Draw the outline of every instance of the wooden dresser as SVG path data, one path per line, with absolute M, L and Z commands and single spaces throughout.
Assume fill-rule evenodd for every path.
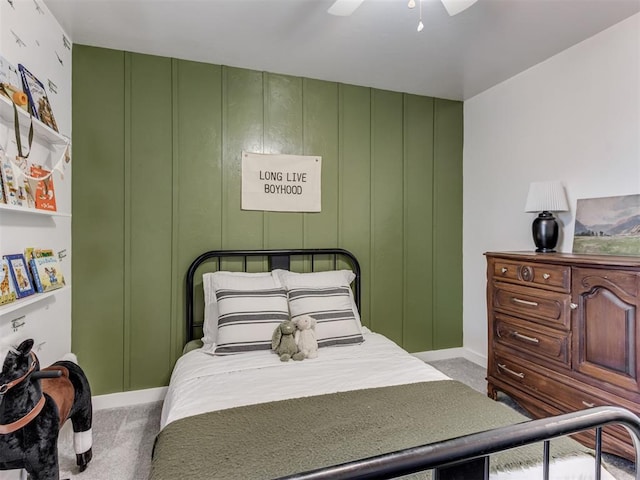
M 515 252 L 490 252 L 485 254 L 487 259 L 488 351 L 488 395 L 496 400 L 498 391 L 505 392 L 536 418 L 603 405 L 623 406 L 640 415 L 640 258 L 631 257 Z M 603 434 L 603 450 L 634 460 L 635 456 L 630 437 L 622 427 L 606 427 Z M 575 438 L 592 447 L 594 434 L 590 431 Z

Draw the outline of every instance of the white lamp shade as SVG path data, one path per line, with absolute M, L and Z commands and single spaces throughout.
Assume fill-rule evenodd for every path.
M 569 209 L 564 188 L 561 182 L 557 181 L 546 181 L 542 182 L 531 182 L 526 202 L 525 212 L 557 211 L 568 211 Z

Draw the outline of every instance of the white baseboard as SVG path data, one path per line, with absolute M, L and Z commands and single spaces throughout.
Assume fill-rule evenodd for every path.
M 96 410 L 125 407 L 141 404 L 154 402 L 163 400 L 166 394 L 168 386 L 147 389 L 93 396 L 92 401 L 93 409 Z
M 453 348 L 420 352 L 413 353 L 413 355 L 422 360 L 427 362 L 431 361 L 444 360 L 455 358 L 464 358 L 485 368 L 487 365 L 487 358 L 469 349 L 462 347 L 456 347 L 458 348 Z

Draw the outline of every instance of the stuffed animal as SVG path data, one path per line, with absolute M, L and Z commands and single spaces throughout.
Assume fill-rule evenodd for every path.
M 74 432 L 74 446 L 79 472 L 84 471 L 92 457 L 92 406 L 90 386 L 82 369 L 74 361 L 62 360 L 42 370 L 33 349 L 34 339 L 26 339 L 16 347 L 11 346 L 4 360 L 0 374 L 1 393 L 0 398 L 0 471 L 24 467 L 32 480 L 59 479 L 58 451 L 57 447 L 59 431 L 67 419 L 71 420 Z
M 299 350 L 308 359 L 316 358 L 318 355 L 318 345 L 315 330 L 316 324 L 316 320 L 312 317 L 308 315 L 304 315 L 297 317 L 294 321 L 297 329 L 294 336 Z
M 272 350 L 279 355 L 281 361 L 298 360 L 303 360 L 305 356 L 303 353 L 299 352 L 294 336 L 296 329 L 295 324 L 290 320 L 285 320 L 276 327 L 272 336 Z

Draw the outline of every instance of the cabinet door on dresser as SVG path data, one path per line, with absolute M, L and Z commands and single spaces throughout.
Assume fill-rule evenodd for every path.
M 639 296 L 640 276 L 638 272 L 619 270 L 603 270 L 592 268 L 573 267 L 573 296 L 574 302 L 573 331 L 574 369 L 579 372 L 605 384 L 612 384 L 637 393 L 640 386 L 640 372 L 638 363 L 639 339 L 638 325 L 640 300 Z

